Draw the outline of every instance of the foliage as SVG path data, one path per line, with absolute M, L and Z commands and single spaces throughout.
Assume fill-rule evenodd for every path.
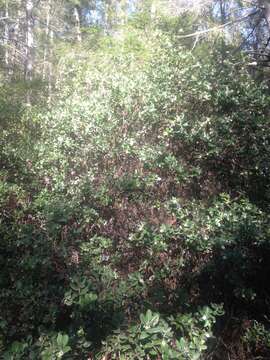
M 267 325 L 261 320 L 269 317 L 269 290 L 266 285 L 270 274 L 269 261 L 269 185 L 269 88 L 266 81 L 257 81 L 243 65 L 244 55 L 224 55 L 219 48 L 200 42 L 193 51 L 179 42 L 176 29 L 181 26 L 176 20 L 163 18 L 149 26 L 149 15 L 130 22 L 119 36 L 97 36 L 95 46 L 90 49 L 80 46 L 64 52 L 57 70 L 58 79 L 52 105 L 48 107 L 38 100 L 39 106 L 27 108 L 19 96 L 15 105 L 9 98 L 9 84 L 2 88 L 1 106 L 0 203 L 0 287 L 0 352 L 4 359 L 194 359 L 213 358 L 227 340 L 227 326 L 232 316 L 240 321 L 246 317 L 253 324 L 243 336 L 240 330 L 239 341 L 246 346 L 247 359 L 270 346 Z
M 256 321 L 255 320 L 247 330 L 244 336 L 244 341 L 250 345 L 254 345 L 258 347 L 260 346 L 269 348 L 270 344 L 270 336 L 269 331 L 267 331 L 264 325 Z
M 207 348 L 206 343 L 212 335 L 211 330 L 214 323 L 216 315 L 223 315 L 222 306 L 214 306 L 212 307 L 204 307 L 194 314 L 179 314 L 175 317 L 172 316 L 168 319 L 169 323 L 162 319 L 158 313 L 153 313 L 149 308 L 145 314 L 140 314 L 140 324 L 131 327 L 125 332 L 116 331 L 114 336 L 109 339 L 104 345 L 103 354 L 111 356 L 116 359 L 122 358 L 129 359 L 157 358 L 161 356 L 164 359 L 199 359 L 203 353 Z M 182 336 L 177 339 L 178 335 Z

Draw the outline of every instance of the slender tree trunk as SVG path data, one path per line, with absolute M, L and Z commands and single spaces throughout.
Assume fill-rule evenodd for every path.
M 9 77 L 10 67 L 10 63 L 9 48 L 10 44 L 9 37 L 9 13 L 8 0 L 6 0 L 5 3 L 5 16 L 6 20 L 5 21 L 4 32 L 4 36 L 5 54 L 5 65 L 7 77 Z
M 127 22 L 127 0 L 121 0 L 120 5 L 120 24 L 123 25 Z
M 43 59 L 43 65 L 42 78 L 45 82 L 46 76 L 48 74 L 46 74 L 48 66 L 48 50 L 50 39 L 49 40 L 50 30 L 51 11 L 52 0 L 48 0 L 46 11 L 46 20 L 45 37 L 45 41 Z
M 270 0 L 259 0 L 259 6 L 262 8 L 264 16 L 266 20 L 269 30 L 270 30 Z
M 25 70 L 25 80 L 32 80 L 33 76 L 33 72 L 34 52 L 34 31 L 33 10 L 34 6 L 33 4 L 33 0 L 26 0 L 26 49 Z
M 80 15 L 79 8 L 80 7 L 76 6 L 74 8 L 75 28 L 76 26 L 76 38 L 78 43 L 81 43 L 82 39 L 81 30 L 81 26 Z
M 34 53 L 34 31 L 33 10 L 34 7 L 33 0 L 26 0 L 26 8 L 25 6 L 26 14 L 26 47 L 25 68 L 25 81 L 31 81 L 33 78 Z M 31 107 L 31 89 L 29 88 L 26 93 L 26 104 Z
M 42 78 L 44 82 L 47 78 L 48 84 L 48 97 L 47 101 L 50 106 L 52 95 L 52 68 L 53 54 L 53 50 L 54 34 L 51 28 L 51 22 L 52 4 L 52 0 L 48 0 L 46 8 L 46 18 L 45 39 L 44 50 L 43 59 L 43 63 Z
M 157 6 L 155 0 L 152 0 L 151 6 L 150 10 L 151 20 L 154 21 L 156 16 L 157 10 Z
M 26 54 L 23 54 L 23 58 L 22 60 L 20 56 L 20 61 L 18 61 L 17 57 L 17 53 L 21 51 L 18 40 L 20 29 L 21 11 L 19 7 L 15 23 L 13 29 L 12 35 L 10 37 L 10 41 L 12 44 L 12 50 L 10 54 L 10 70 L 11 74 L 14 74 L 16 65 L 16 62 L 24 63 L 25 60 L 24 55 Z
M 109 13 L 108 15 L 109 6 L 107 2 L 104 6 L 104 8 L 102 14 L 102 19 L 104 34 L 106 34 L 108 29 Z
M 113 28 L 114 22 L 114 20 L 116 16 L 116 1 L 114 0 L 109 0 L 105 3 L 104 20 L 104 24 L 105 34 L 111 34 Z
M 52 97 L 52 87 L 53 69 L 53 52 L 54 38 L 54 34 L 52 30 L 53 29 L 50 29 L 49 34 L 49 54 L 48 73 L 48 105 L 52 104 L 51 103 Z
M 220 14 L 220 21 L 221 25 L 224 25 L 226 21 L 226 10 L 225 5 L 226 7 L 224 0 L 219 0 Z M 222 64 L 226 56 L 226 46 L 224 37 L 224 33 L 221 40 L 221 48 L 222 62 Z
M 225 4 L 223 0 L 219 0 L 220 13 L 221 23 L 221 24 L 225 24 L 226 20 L 226 15 Z

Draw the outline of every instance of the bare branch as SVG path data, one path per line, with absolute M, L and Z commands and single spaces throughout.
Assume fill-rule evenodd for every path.
M 183 39 L 188 38 L 195 37 L 209 33 L 215 31 L 223 30 L 224 28 L 232 25 L 236 23 L 239 23 L 245 21 L 249 18 L 257 14 L 260 10 L 257 10 L 253 12 L 238 19 L 234 20 L 232 20 L 224 24 L 213 27 L 209 29 L 198 31 L 190 34 L 177 36 L 179 39 Z

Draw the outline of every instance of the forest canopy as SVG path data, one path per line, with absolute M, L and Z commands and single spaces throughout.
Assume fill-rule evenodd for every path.
M 270 206 L 270 2 L 266 0 L 251 1 L 223 0 L 190 1 L 178 0 L 0 0 L 0 9 L 0 335 L 0 358 L 6 360 L 30 359 L 141 360 L 245 360 L 270 359 Z

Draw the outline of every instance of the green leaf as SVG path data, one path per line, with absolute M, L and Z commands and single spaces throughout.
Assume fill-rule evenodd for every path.
M 142 332 L 139 337 L 140 340 L 143 340 L 149 337 L 151 335 L 146 332 Z
M 61 333 L 58 333 L 57 337 L 56 341 L 57 339 L 57 345 L 60 347 L 64 348 L 68 343 L 69 339 L 68 335 L 64 334 L 63 336 Z

